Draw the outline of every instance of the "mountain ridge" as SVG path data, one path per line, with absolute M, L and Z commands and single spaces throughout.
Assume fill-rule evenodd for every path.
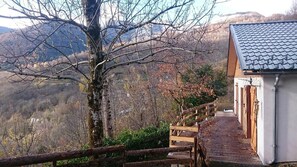
M 14 29 L 2 26 L 0 26 L 0 34 L 6 33 L 14 30 Z
M 43 62 L 55 60 L 61 56 L 61 52 L 65 54 L 64 56 L 70 55 L 74 53 L 82 52 L 86 50 L 86 38 L 84 34 L 81 30 L 76 27 L 69 25 L 65 25 L 60 28 L 58 32 L 54 33 L 51 37 L 46 39 L 46 44 L 42 44 L 37 50 L 31 53 L 33 55 L 38 56 L 37 61 L 39 62 Z M 37 33 L 44 32 L 44 34 L 49 34 L 55 30 L 58 25 L 50 24 L 43 24 L 43 25 L 27 27 L 22 29 L 14 30 L 15 29 L 4 28 L 5 33 L 0 34 L 0 43 L 2 47 L 0 47 L 0 54 L 8 54 L 12 50 L 15 52 L 13 53 L 17 55 L 31 51 L 37 43 L 45 39 L 43 38 L 34 38 Z M 227 38 L 228 34 L 228 28 L 230 23 L 247 23 L 260 22 L 280 20 L 284 20 L 286 16 L 281 14 L 275 14 L 271 16 L 266 17 L 256 12 L 250 11 L 246 12 L 240 12 L 223 15 L 222 20 L 215 23 L 210 24 L 210 29 L 218 29 L 210 35 L 206 35 L 206 39 L 214 35 L 216 39 L 223 39 Z M 107 34 L 107 36 L 104 42 L 109 42 L 112 38 L 113 34 L 117 34 L 116 30 L 110 30 Z M 132 39 L 133 32 L 124 35 L 122 40 L 126 40 L 128 41 Z M 33 42 L 33 43 L 26 39 L 19 37 L 23 32 L 27 34 Z M 18 48 L 15 50 L 12 49 Z M 217 27 L 219 28 L 212 28 Z

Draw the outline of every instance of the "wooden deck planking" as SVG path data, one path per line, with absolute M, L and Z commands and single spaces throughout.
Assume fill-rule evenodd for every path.
M 200 136 L 207 151 L 206 158 L 207 163 L 211 166 L 215 166 L 220 164 L 222 165 L 231 164 L 234 166 L 241 166 L 245 165 L 258 166 L 263 166 L 259 158 L 256 153 L 252 149 L 250 143 L 250 139 L 246 139 L 238 121 L 236 116 L 232 113 L 228 113 L 218 112 L 212 121 L 208 121 L 207 126 L 202 126 L 200 133 Z M 210 165 L 215 163 L 216 165 Z

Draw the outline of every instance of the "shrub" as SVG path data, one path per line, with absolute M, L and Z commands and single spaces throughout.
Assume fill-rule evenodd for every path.
M 202 92 L 199 97 L 194 94 L 188 96 L 183 99 L 185 104 L 187 107 L 191 107 L 198 106 L 202 104 L 208 103 L 213 101 L 217 98 L 221 96 L 225 96 L 227 93 L 227 85 L 228 87 L 227 77 L 225 71 L 221 70 L 214 69 L 211 65 L 206 64 L 194 70 L 188 70 L 187 72 L 182 75 L 182 80 L 184 83 L 188 83 L 195 84 L 203 83 L 205 77 L 207 82 L 205 83 L 207 87 L 208 88 L 214 91 L 212 95 L 210 95 L 206 92 Z
M 117 138 L 115 139 L 105 139 L 104 141 L 104 145 L 106 146 L 117 145 L 122 144 L 120 145 L 125 145 L 127 150 L 133 150 L 146 149 L 153 148 L 168 147 L 169 143 L 169 125 L 165 123 L 161 123 L 160 127 L 151 126 L 141 129 L 137 131 L 126 130 L 119 134 Z M 127 158 L 127 162 L 132 161 L 146 160 L 152 157 L 142 156 L 138 156 L 136 157 L 131 157 Z M 107 156 L 116 156 L 112 154 L 111 154 Z
M 128 150 L 132 150 L 143 149 L 153 148 L 168 147 L 169 141 L 169 125 L 165 123 L 161 123 L 160 127 L 151 126 L 138 130 L 139 131 L 126 130 L 120 133 L 117 138 L 113 139 L 108 138 L 104 140 L 104 146 L 118 145 L 119 144 L 125 145 Z

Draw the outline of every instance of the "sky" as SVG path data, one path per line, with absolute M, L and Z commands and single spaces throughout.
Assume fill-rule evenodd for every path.
M 290 8 L 292 4 L 293 0 L 218 0 L 221 1 L 228 1 L 217 5 L 215 9 L 215 13 L 221 14 L 221 15 L 234 13 L 239 12 L 254 11 L 259 13 L 265 16 L 269 16 L 276 13 L 280 13 L 283 14 L 287 12 Z M 22 28 L 29 24 L 29 23 L 23 20 L 21 21 L 16 21 L 18 20 L 13 21 L 8 19 L 1 19 L 0 17 L 0 26 L 3 26 L 13 28 Z M 8 15 L 6 14 L 12 15 L 16 15 L 4 7 L 0 7 L 0 15 Z
M 269 16 L 276 13 L 284 14 L 290 9 L 293 2 L 293 0 L 230 0 L 230 1 L 223 3 L 218 4 L 215 11 L 224 14 L 228 14 L 237 12 L 254 11 L 259 13 L 265 16 Z

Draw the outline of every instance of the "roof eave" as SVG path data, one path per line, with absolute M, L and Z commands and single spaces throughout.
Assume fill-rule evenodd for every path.
M 244 75 L 271 75 L 280 74 L 284 75 L 297 74 L 297 69 L 287 70 L 256 70 L 248 69 L 250 70 L 244 69 L 246 70 L 243 70 Z
M 232 23 L 229 28 L 230 30 L 231 37 L 234 43 L 234 45 L 237 57 L 238 57 L 239 63 L 241 69 L 245 69 L 247 68 L 246 64 L 242 55 L 242 52 L 239 46 L 239 42 L 237 36 L 236 38 L 235 29 L 233 27 Z

